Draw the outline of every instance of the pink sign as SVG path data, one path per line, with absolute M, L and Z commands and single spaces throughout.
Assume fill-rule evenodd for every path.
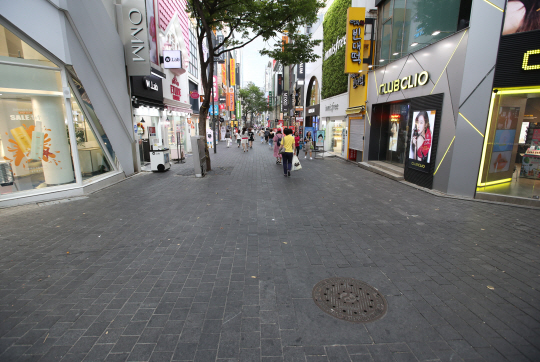
M 218 102 L 219 100 L 218 81 L 218 77 L 214 75 L 213 78 L 213 90 L 214 98 L 213 100 L 214 102 Z

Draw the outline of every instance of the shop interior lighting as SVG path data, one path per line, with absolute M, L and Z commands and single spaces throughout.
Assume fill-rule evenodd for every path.
M 386 60 L 384 59 L 380 59 L 380 62 L 384 62 Z
M 441 32 L 438 30 L 435 31 L 430 35 L 434 36 L 439 35 Z
M 394 55 L 394 56 L 399 54 L 399 52 L 396 52 L 392 54 Z
M 415 42 L 414 41 L 411 45 L 411 47 L 417 46 L 419 43 Z

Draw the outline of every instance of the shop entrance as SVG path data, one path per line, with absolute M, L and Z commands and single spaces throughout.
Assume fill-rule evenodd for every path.
M 373 116 L 370 134 L 369 155 L 369 160 L 387 162 L 400 167 L 404 167 L 406 157 L 409 114 L 410 103 L 395 103 L 393 104 L 388 103 L 375 105 L 373 109 Z
M 491 117 L 488 121 L 486 140 L 484 146 L 477 187 L 477 193 L 488 193 L 508 196 L 538 199 L 540 195 L 540 89 L 532 89 L 521 92 L 500 90 L 494 98 L 491 109 Z

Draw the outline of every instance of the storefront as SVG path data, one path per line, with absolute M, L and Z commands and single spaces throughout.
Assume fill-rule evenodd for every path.
M 454 135 L 455 113 L 454 106 L 459 96 L 463 74 L 464 55 L 467 42 L 467 32 L 460 32 L 416 52 L 414 56 L 410 55 L 369 73 L 366 117 L 363 154 L 363 160 L 372 166 L 388 170 L 394 175 L 401 175 L 405 180 L 423 187 L 446 190 L 448 174 L 437 174 L 437 169 L 445 155 Z M 453 79 L 453 82 L 437 82 L 442 78 L 441 71 L 450 73 L 443 76 Z M 440 69 L 447 63 L 452 60 L 452 68 Z
M 320 90 L 318 82 L 316 77 L 312 77 L 309 84 L 307 88 L 306 97 L 306 101 L 304 123 L 304 136 L 308 131 L 312 131 L 312 136 L 315 136 L 314 132 L 319 129 L 320 119 Z
M 508 197 L 519 199 L 512 201 L 539 207 L 540 186 L 540 30 L 503 34 L 500 42 L 493 86 L 490 109 L 488 117 L 476 192 L 477 198 L 501 201 L 508 201 Z
M 165 106 L 163 102 L 163 79 L 165 75 L 155 70 L 160 77 L 153 75 L 141 77 L 137 76 L 131 78 L 131 89 L 133 110 L 134 114 L 133 121 L 133 126 L 138 138 L 138 148 L 141 165 L 144 166 L 150 162 L 150 151 L 155 148 L 168 148 L 168 131 L 169 125 L 166 124 L 167 116 L 165 112 Z
M 129 98 L 125 76 L 123 50 L 110 47 L 119 42 L 118 34 L 102 29 L 96 24 L 110 19 L 96 19 L 94 13 L 86 15 L 90 22 L 78 23 L 80 6 L 76 3 L 69 9 L 63 9 L 71 15 L 78 32 L 86 35 L 80 39 L 75 36 L 75 30 L 69 22 L 59 21 L 65 14 L 44 0 L 23 11 L 17 1 L 0 5 L 0 14 L 10 22 L 0 22 L 0 207 L 77 196 L 109 185 L 133 173 L 131 130 L 129 126 Z M 97 58 L 104 57 L 108 51 L 108 68 L 94 62 Z M 99 47 L 95 46 L 97 38 L 103 40 Z
M 324 150 L 338 156 L 346 157 L 347 152 L 348 130 L 348 121 L 346 113 L 349 97 L 348 93 L 344 94 L 322 100 L 321 105 L 321 113 L 320 130 L 324 132 Z

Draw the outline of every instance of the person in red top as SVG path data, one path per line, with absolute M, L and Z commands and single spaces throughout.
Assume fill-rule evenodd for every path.
M 299 155 L 300 147 L 299 142 L 300 144 L 300 138 L 298 132 L 295 132 L 294 140 L 295 142 L 295 155 L 297 156 Z
M 415 159 L 418 161 L 428 162 L 428 157 L 432 142 L 432 137 L 431 133 L 428 115 L 426 111 L 421 111 L 416 117 L 415 122 L 415 126 L 412 139 L 412 144 L 413 152 L 415 152 Z

